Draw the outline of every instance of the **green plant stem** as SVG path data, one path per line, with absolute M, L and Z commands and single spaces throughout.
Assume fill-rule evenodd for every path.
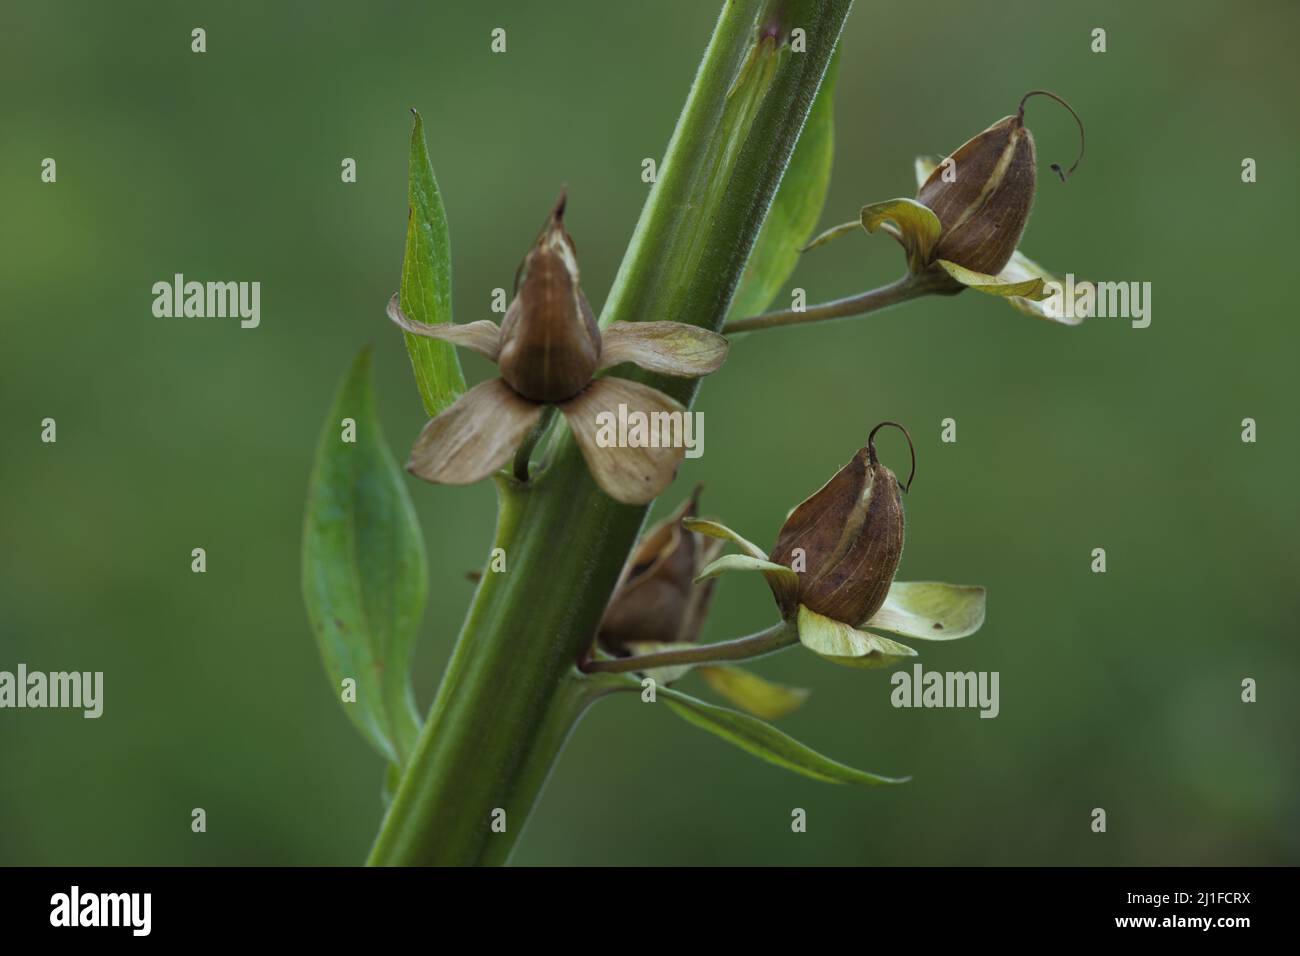
M 790 622 L 782 622 L 755 634 L 727 641 L 703 645 L 689 645 L 653 653 L 628 657 L 587 661 L 581 668 L 584 673 L 615 673 L 638 672 L 658 667 L 691 664 L 705 665 L 730 661 L 747 660 L 767 655 L 799 643 L 797 629 Z
M 585 654 L 648 508 L 617 503 L 597 488 L 569 431 L 557 426 L 548 443 L 549 464 L 524 485 L 503 478 L 495 546 L 505 549 L 508 571 L 483 575 L 428 717 L 374 843 L 368 862 L 378 865 L 495 863 L 507 859 L 567 734 L 582 710 L 569 696 L 575 662 Z M 670 318 L 717 331 L 722 321 L 847 16 L 850 0 L 732 0 L 726 2 L 602 315 L 602 323 Z M 757 37 L 764 34 L 787 36 L 796 25 L 806 30 L 807 52 L 784 57 L 778 69 L 750 72 L 764 83 L 760 97 L 728 96 Z M 637 376 L 691 406 L 697 383 L 646 374 Z M 507 810 L 506 832 L 492 830 L 495 809 Z
M 512 472 L 516 481 L 527 482 L 530 477 L 530 463 L 532 454 L 540 439 L 545 435 L 555 416 L 557 409 L 552 405 L 545 408 L 537 423 L 525 438 L 517 450 L 513 462 Z
M 923 272 L 920 276 L 908 275 L 890 284 L 856 295 L 796 310 L 792 309 L 775 311 L 727 322 L 722 330 L 725 335 L 862 315 L 880 311 L 925 295 L 945 290 L 943 285 Z

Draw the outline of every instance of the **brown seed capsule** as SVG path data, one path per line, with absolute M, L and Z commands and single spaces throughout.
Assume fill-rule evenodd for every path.
M 1033 136 L 1024 124 L 1025 103 L 1033 95 L 1046 95 L 1062 103 L 1078 119 L 1071 107 L 1053 93 L 1035 90 L 1023 96 L 1016 115 L 1005 117 L 962 145 L 932 172 L 918 192 L 917 200 L 932 210 L 940 220 L 942 231 L 933 258 L 949 260 L 976 272 L 995 275 L 1007 264 L 1019 244 L 1032 205 L 1036 184 L 1036 156 Z M 1066 174 L 1055 163 L 1052 167 L 1064 181 Z M 1082 144 L 1083 127 L 1079 121 Z
M 904 541 L 904 515 L 900 491 L 905 491 L 891 470 L 878 460 L 874 444 L 875 433 L 887 425 L 908 431 L 894 422 L 881 422 L 870 433 L 867 446 L 816 493 L 798 505 L 781 529 L 770 560 L 801 571 L 798 601 L 811 610 L 855 627 L 867 621 L 884 604 L 900 560 Z M 914 449 L 912 471 L 908 483 L 909 488 L 915 469 Z
M 503 378 L 517 393 L 536 402 L 558 402 L 572 397 L 587 387 L 599 364 L 602 340 L 593 313 L 580 287 L 575 245 L 562 224 L 566 198 L 563 192 L 536 242 L 519 267 L 515 285 L 515 297 L 501 325 L 501 344 L 498 362 Z
M 598 640 L 603 650 L 619 656 L 626 655 L 628 645 L 640 642 L 671 643 L 694 643 L 702 625 L 717 578 L 695 584 L 694 579 L 705 564 L 722 549 L 722 542 L 704 538 L 682 527 L 682 519 L 697 515 L 699 487 L 673 514 L 649 530 L 631 556 L 599 627 Z

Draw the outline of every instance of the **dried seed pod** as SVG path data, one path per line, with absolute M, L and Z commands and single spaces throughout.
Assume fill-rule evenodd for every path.
M 682 520 L 697 514 L 699 487 L 673 514 L 649 529 L 631 556 L 599 627 L 598 640 L 602 648 L 613 655 L 625 655 L 629 645 L 640 643 L 694 643 L 702 625 L 716 580 L 693 583 L 701 567 L 722 548 L 720 542 L 708 541 L 683 527 Z
M 867 445 L 824 486 L 794 509 L 781 530 L 771 555 L 771 561 L 800 571 L 798 602 L 811 610 L 855 627 L 870 619 L 885 601 L 901 558 L 904 541 L 904 514 L 900 491 L 905 491 L 892 471 L 878 460 L 874 443 L 875 433 L 887 425 L 899 428 L 912 444 L 906 429 L 893 422 L 881 422 L 870 433 Z M 915 473 L 914 448 L 911 473 L 908 488 Z
M 601 339 L 594 315 L 580 287 L 575 245 L 562 224 L 566 198 L 562 192 L 537 240 L 520 265 L 515 284 L 515 297 L 502 323 L 498 362 L 503 378 L 518 394 L 536 402 L 559 402 L 577 395 L 591 380 L 600 362 Z
M 920 188 L 916 199 L 935 213 L 943 229 L 933 257 L 948 260 L 976 272 L 995 275 L 1005 267 L 1019 244 L 1033 201 L 1036 185 L 1036 154 L 1033 136 L 1024 123 L 1025 102 L 1033 95 L 1046 95 L 1065 105 L 1079 123 L 1082 145 L 1083 123 L 1065 101 L 1048 91 L 1034 90 L 1023 96 L 1016 115 L 1005 117 L 962 145 L 943 163 L 936 167 Z M 1055 164 L 1051 166 L 1064 181 L 1066 174 Z M 943 178 L 952 169 L 951 182 Z

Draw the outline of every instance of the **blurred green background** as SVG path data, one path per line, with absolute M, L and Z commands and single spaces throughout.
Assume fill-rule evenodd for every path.
M 701 392 L 707 452 L 685 466 L 656 516 L 703 480 L 706 509 L 768 544 L 788 509 L 822 484 L 883 417 L 909 424 L 920 458 L 901 577 L 987 584 L 989 620 L 974 638 L 920 648 L 927 669 L 1000 671 L 1002 714 L 892 709 L 888 673 L 843 670 L 796 651 L 760 663 L 760 672 L 816 691 L 782 727 L 835 758 L 915 781 L 884 792 L 822 786 L 760 762 L 630 696 L 598 705 L 575 733 L 519 846 L 516 862 L 576 864 L 1098 864 L 1293 863 L 1300 859 L 1296 682 L 1300 672 L 1294 295 L 1297 9 L 1292 3 L 906 3 L 858 2 L 843 40 L 833 183 L 823 223 L 852 219 L 861 203 L 913 193 L 912 156 L 947 151 L 1009 112 L 1028 88 L 1064 94 L 1088 122 L 1088 156 L 1067 186 L 1044 168 L 1076 154 L 1071 118 L 1043 98 L 1028 107 L 1043 169 L 1024 249 L 1056 273 L 1153 283 L 1151 328 L 1100 318 L 1072 330 L 1035 321 L 977 293 L 924 301 L 867 319 L 748 336 Z M 646 195 L 639 163 L 662 154 L 719 8 L 703 0 L 632 3 L 12 3 L 0 12 L 0 288 L 0 422 L 0 668 L 104 670 L 105 716 L 95 721 L 67 711 L 0 711 L 0 864 L 353 864 L 363 859 L 380 817 L 380 761 L 348 724 L 318 659 L 299 593 L 301 515 L 311 455 L 335 386 L 360 345 L 375 343 L 383 428 L 400 458 L 424 421 L 401 341 L 382 316 L 399 274 L 405 226 L 408 107 L 421 108 L 452 231 L 456 319 L 487 318 L 563 182 L 589 297 L 602 303 Z M 433 583 L 416 669 L 421 706 L 430 702 L 493 529 L 493 490 L 411 484 L 428 543 Z M 880 284 L 901 273 L 903 256 L 889 238 L 857 235 L 808 256 L 791 281 L 817 302 Z M 153 318 L 151 285 L 173 276 L 262 282 L 262 324 Z M 774 612 L 760 579 L 723 582 L 704 638 L 723 639 L 767 625 Z M 489 31 L 507 28 L 508 54 L 490 54 Z M 190 808 L 207 809 L 208 833 L 190 833 Z M 190 573 L 191 548 L 207 548 L 208 573 Z M 42 158 L 58 160 L 58 184 L 39 182 Z M 39 442 L 42 418 L 58 420 L 58 444 Z M 207 28 L 208 53 L 190 53 L 192 27 Z M 1242 157 L 1258 160 L 1258 184 L 1240 182 Z M 1108 573 L 1089 572 L 1092 548 L 1107 548 Z M 808 833 L 790 832 L 791 808 L 808 810 Z M 1108 833 L 1090 832 L 1091 808 L 1108 810 Z M 1239 702 L 1245 676 L 1258 680 L 1258 704 Z M 340 183 L 342 158 L 357 159 L 359 182 Z M 471 381 L 490 374 L 486 361 L 462 358 Z M 957 420 L 957 444 L 939 442 L 943 418 Z M 887 434 L 882 453 L 900 463 L 906 447 Z M 1245 416 L 1258 420 L 1258 443 L 1239 440 Z M 1092 28 L 1106 28 L 1108 52 L 1090 52 Z

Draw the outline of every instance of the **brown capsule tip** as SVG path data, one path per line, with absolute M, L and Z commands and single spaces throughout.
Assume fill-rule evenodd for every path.
M 546 245 L 556 248 L 564 245 L 576 255 L 576 245 L 565 227 L 564 218 L 567 206 L 567 184 L 562 184 L 559 194 L 551 211 L 538 236 L 536 243 L 538 247 Z
M 575 246 L 562 221 L 567 195 L 563 189 L 532 248 L 526 253 L 515 274 L 515 297 L 501 323 L 498 365 L 507 384 L 525 398 L 542 403 L 559 402 L 577 395 L 590 381 L 599 364 L 602 340 L 591 309 L 581 289 Z
M 1084 126 L 1081 119 L 1071 105 L 1058 95 L 1046 90 L 1031 90 L 1024 95 L 1019 104 L 1016 119 L 1017 124 L 1023 126 L 1025 106 L 1028 99 L 1036 95 L 1046 96 L 1058 102 L 1068 110 L 1075 120 L 1080 133 L 1080 153 L 1069 170 L 1063 171 L 1060 164 L 1054 163 L 1050 164 L 1050 168 L 1065 182 L 1070 174 L 1074 172 L 1083 157 L 1085 149 L 1085 137 Z
M 916 465 L 914 446 L 910 434 L 904 426 L 896 422 L 890 421 L 883 421 L 876 425 L 869 434 L 867 446 L 869 464 L 874 466 L 879 463 L 874 443 L 875 434 L 882 428 L 888 426 L 897 428 L 903 433 L 908 443 L 911 456 L 911 470 L 906 485 L 900 482 L 900 486 L 904 492 L 908 492 L 915 475 Z
M 562 225 L 565 210 L 567 201 L 567 184 L 563 184 L 549 219 L 548 225 Z

